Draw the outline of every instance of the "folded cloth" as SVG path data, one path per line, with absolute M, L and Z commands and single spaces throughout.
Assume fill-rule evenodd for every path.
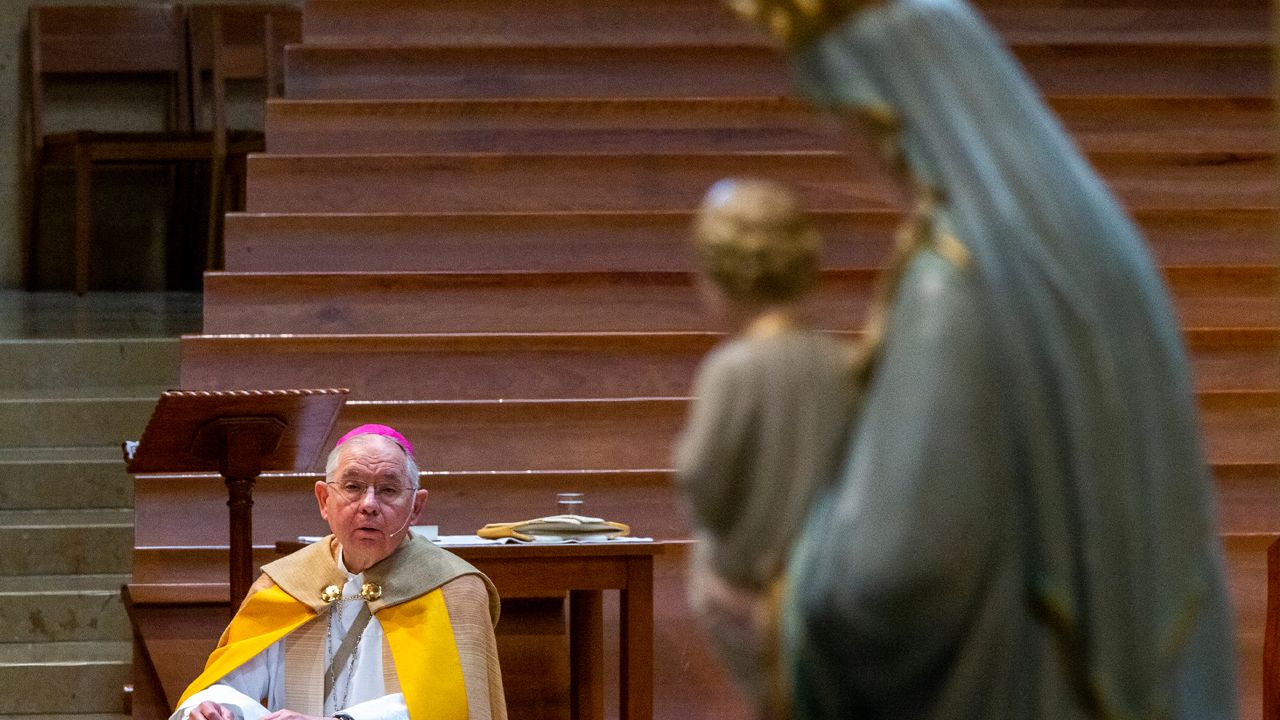
M 534 541 L 539 539 L 572 540 L 586 541 L 591 540 L 604 540 L 629 534 L 630 529 L 628 525 L 596 518 L 576 515 L 557 515 L 521 521 L 502 523 L 489 523 L 476 532 L 482 538 L 493 539 L 510 537 L 525 541 Z

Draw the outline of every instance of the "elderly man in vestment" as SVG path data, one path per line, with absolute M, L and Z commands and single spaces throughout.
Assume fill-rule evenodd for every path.
M 964 0 L 729 0 L 787 46 L 802 92 L 826 107 L 880 154 L 914 207 L 866 326 L 865 380 L 836 481 L 813 502 L 790 555 L 780 613 L 780 646 L 792 717 L 934 720 L 1101 719 L 1228 720 L 1236 716 L 1235 654 L 1211 487 L 1198 433 L 1190 370 L 1167 292 L 1137 229 L 1062 129 L 1017 63 Z
M 329 456 L 324 479 L 314 489 L 320 512 L 333 534 L 265 567 L 210 657 L 202 674 L 187 688 L 171 720 L 303 720 L 311 718 L 347 718 L 351 720 L 500 719 L 507 717 L 493 631 L 498 615 L 498 597 L 490 582 L 472 566 L 408 530 L 427 502 L 427 491 L 418 487 L 419 472 L 410 443 L 393 428 L 364 424 L 343 437 Z

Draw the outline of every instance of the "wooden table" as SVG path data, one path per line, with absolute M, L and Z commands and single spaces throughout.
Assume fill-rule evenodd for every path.
M 651 720 L 653 713 L 653 560 L 672 543 L 607 543 L 458 546 L 448 548 L 477 567 L 492 580 L 503 598 L 569 598 L 570 716 L 573 720 L 601 720 L 604 716 L 604 629 L 603 591 L 619 591 L 619 696 L 621 720 Z M 196 676 L 226 621 L 227 585 L 132 585 L 125 586 L 125 600 L 135 634 L 133 718 L 164 718 L 189 681 Z M 298 542 L 278 542 L 277 550 L 288 553 L 302 546 Z M 519 708 L 511 708 L 512 717 L 520 716 Z

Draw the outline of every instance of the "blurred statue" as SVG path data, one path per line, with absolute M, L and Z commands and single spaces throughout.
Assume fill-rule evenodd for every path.
M 693 235 L 704 299 L 728 324 L 735 335 L 708 355 L 695 379 L 695 402 L 676 453 L 677 479 L 686 493 L 698 538 L 690 575 L 691 602 L 732 675 L 763 715 L 774 715 L 778 694 L 769 679 L 776 676 L 776 591 L 794 534 L 801 527 L 813 496 L 829 487 L 840 458 L 853 399 L 852 349 L 828 335 L 806 328 L 802 303 L 815 280 L 819 262 L 819 238 L 790 193 L 774 184 L 751 180 L 724 180 L 711 188 L 697 217 Z
M 886 273 L 886 291 L 870 316 L 865 384 L 836 483 L 814 505 L 791 553 L 781 605 L 781 660 L 794 714 L 802 718 L 1154 718 L 1210 720 L 1236 717 L 1235 656 L 1211 486 L 1199 439 L 1189 369 L 1170 301 L 1137 230 L 987 26 L 961 0 L 730 0 L 787 45 L 801 88 L 880 150 L 917 207 Z M 806 497 L 814 487 L 790 488 L 788 474 L 753 464 L 734 465 L 730 453 L 716 470 L 733 479 L 710 485 L 732 491 L 695 503 L 707 527 L 757 501 L 784 514 L 801 499 L 779 500 L 778 486 Z M 736 581 L 761 580 L 737 567 L 762 557 L 763 536 L 728 543 L 712 529 L 712 567 Z M 753 426 L 745 444 L 791 442 L 821 410 L 798 412 L 774 426 Z M 792 377 L 797 369 L 782 364 L 722 397 L 750 397 Z M 727 448 L 743 444 L 744 430 L 731 426 L 723 431 Z

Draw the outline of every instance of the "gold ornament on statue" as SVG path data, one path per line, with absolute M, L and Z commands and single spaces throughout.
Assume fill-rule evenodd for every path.
M 327 603 L 331 603 L 341 598 L 341 589 L 335 585 L 329 585 L 321 592 L 320 597 L 323 602 Z
M 849 13 L 870 6 L 881 4 L 884 0 L 725 0 L 732 11 L 762 28 L 769 33 L 789 46 L 798 46 L 820 35 L 845 18 Z

